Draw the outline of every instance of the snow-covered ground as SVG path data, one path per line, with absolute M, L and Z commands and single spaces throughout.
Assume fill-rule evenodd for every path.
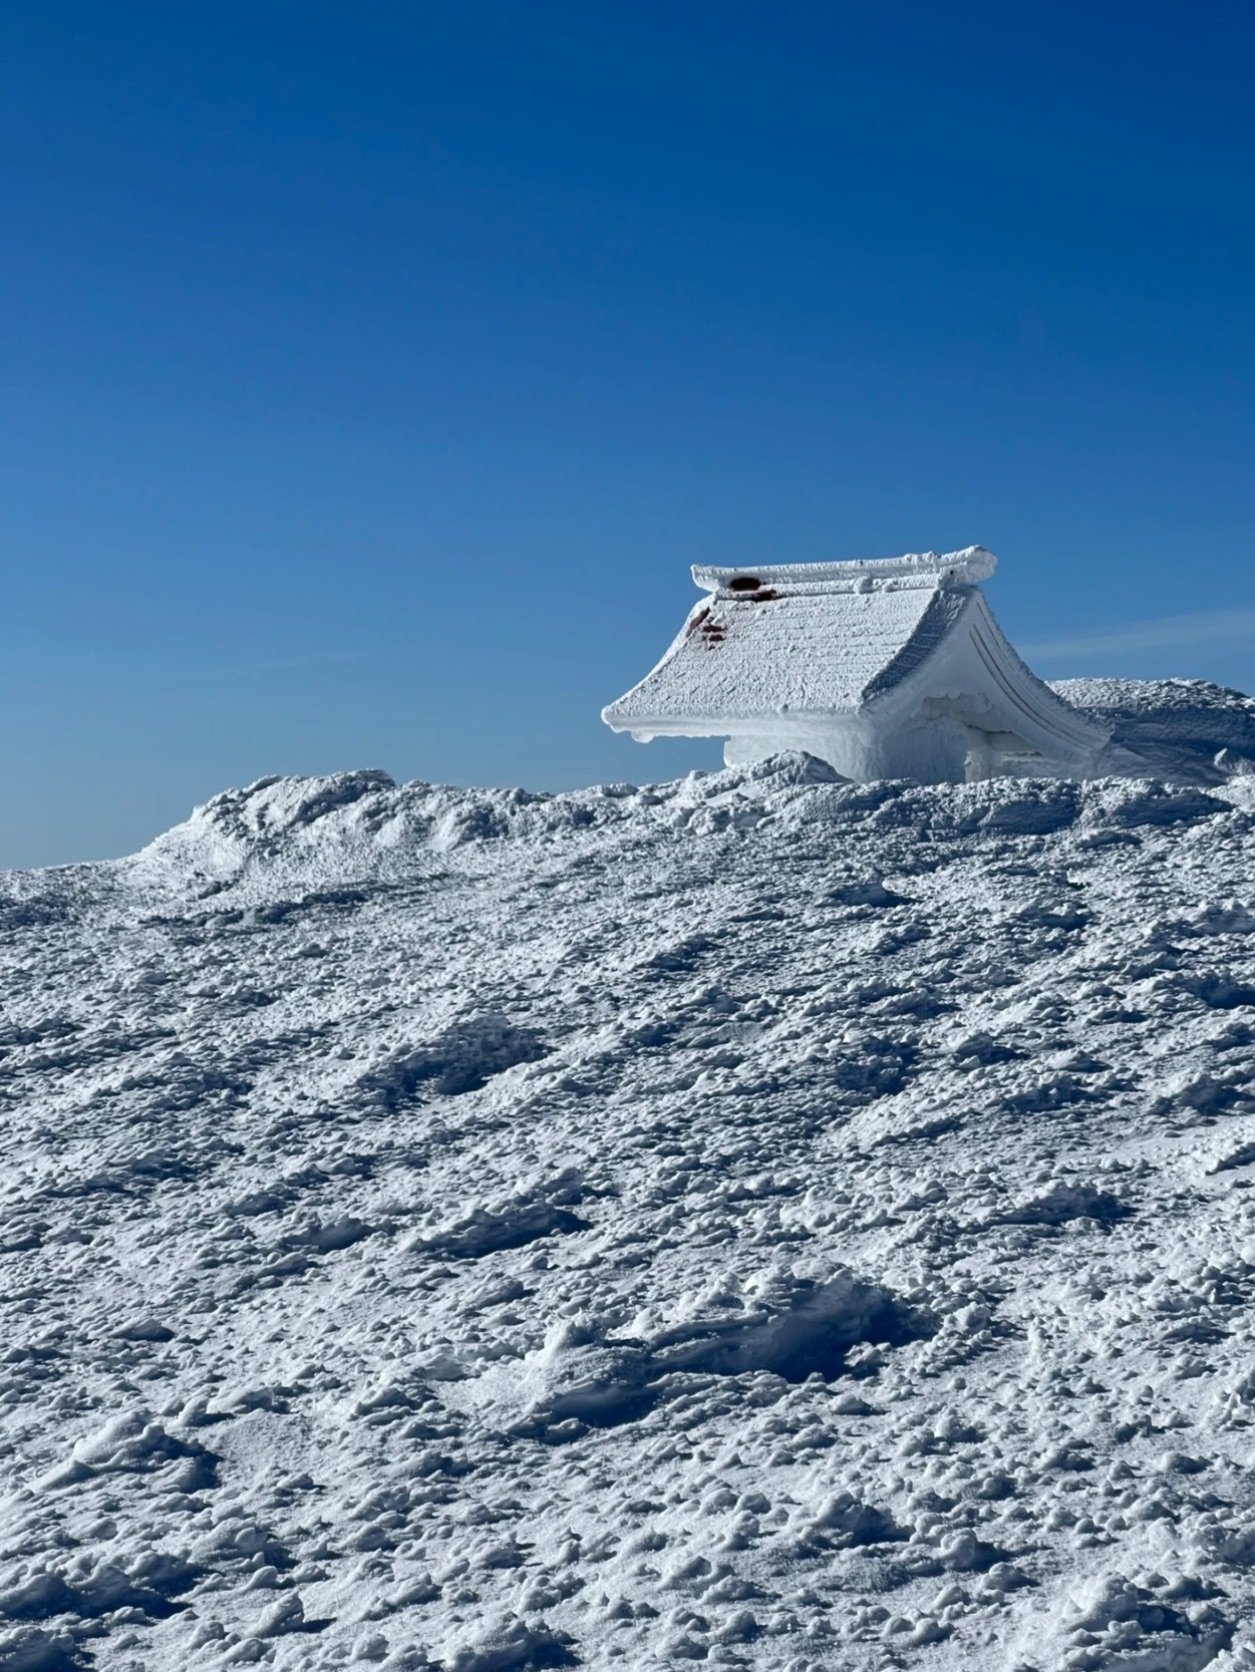
M 747 1666 L 766 1672 L 1063 1668 L 1170 1672 L 1255 1666 L 1255 1093 L 1255 778 L 1194 787 L 1137 780 L 845 786 L 803 756 L 641 790 L 620 786 L 555 797 L 394 785 L 380 773 L 270 782 L 220 797 L 134 859 L 0 879 L 3 1127 L 0 1664 L 10 1672 L 170 1672 L 227 1666 L 441 1668 Z

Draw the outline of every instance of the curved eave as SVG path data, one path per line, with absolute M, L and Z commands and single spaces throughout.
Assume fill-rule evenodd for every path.
M 683 625 L 656 663 L 647 674 L 618 699 L 602 709 L 601 720 L 615 732 L 628 732 L 639 739 L 660 735 L 726 735 L 726 732 L 684 730 L 689 723 L 681 716 L 657 716 L 632 712 L 628 706 L 636 696 L 647 688 L 683 648 L 695 624 L 709 607 L 708 601 L 703 599 L 692 605 Z
M 982 594 L 976 594 L 970 618 L 969 638 L 973 648 L 1019 722 L 1009 727 L 1047 754 L 1061 748 L 1078 755 L 1090 754 L 1109 742 L 1112 730 L 1065 702 L 1029 669 L 1003 634 Z M 1025 733 L 1025 727 L 1031 727 L 1036 736 Z

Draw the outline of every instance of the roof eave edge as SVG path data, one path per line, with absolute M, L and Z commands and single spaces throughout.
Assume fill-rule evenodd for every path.
M 863 712 L 863 707 L 844 709 L 799 709 L 730 717 L 663 716 L 657 715 L 628 715 L 614 712 L 612 705 L 601 711 L 601 719 L 611 730 L 640 738 L 661 736 L 726 737 L 743 734 L 758 735 L 766 732 L 853 719 Z

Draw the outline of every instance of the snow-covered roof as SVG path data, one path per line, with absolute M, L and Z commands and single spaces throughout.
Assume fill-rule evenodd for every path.
M 998 563 L 992 553 L 976 546 L 945 554 L 912 554 L 890 559 L 752 568 L 693 568 L 694 581 L 707 593 L 652 672 L 602 713 L 607 724 L 644 740 L 657 735 L 719 735 L 819 749 L 849 773 L 900 771 L 947 775 L 940 758 L 867 754 L 867 739 L 905 736 L 903 728 L 958 726 L 1006 755 L 1034 756 L 1080 769 L 1108 739 L 1109 727 L 1073 708 L 1031 673 L 1001 633 L 979 588 Z M 862 739 L 853 755 L 836 746 L 836 729 L 854 727 Z
M 712 596 L 692 611 L 684 627 L 650 675 L 604 711 L 603 718 L 615 729 L 636 729 L 675 720 L 743 720 L 781 714 L 829 714 L 854 711 L 905 677 L 929 655 L 959 617 L 972 583 L 994 572 L 995 556 L 975 546 L 953 554 L 912 554 L 895 559 L 738 569 L 693 567 L 694 581 Z

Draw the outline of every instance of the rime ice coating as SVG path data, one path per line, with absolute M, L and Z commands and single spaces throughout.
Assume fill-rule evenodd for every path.
M 1074 708 L 1029 671 L 999 630 L 978 584 L 996 569 L 994 554 L 974 546 L 963 551 L 846 563 L 745 568 L 694 568 L 694 581 L 711 595 L 695 609 L 654 670 L 602 713 L 605 723 L 644 742 L 658 735 L 725 736 L 727 764 L 747 763 L 790 748 L 809 751 L 855 782 L 906 776 L 931 783 L 1001 775 L 1083 777 L 1120 769 L 1104 757 L 1111 730 L 1097 718 Z

